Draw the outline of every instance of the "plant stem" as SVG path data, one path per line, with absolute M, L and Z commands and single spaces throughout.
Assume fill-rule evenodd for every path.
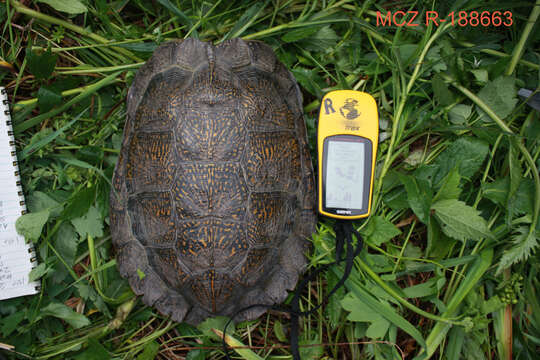
M 514 136 L 511 139 L 511 143 L 518 148 L 524 157 L 525 160 L 531 169 L 535 184 L 535 191 L 533 216 L 530 228 L 530 233 L 534 232 L 540 211 L 540 176 L 534 160 L 525 146 L 521 141 L 517 141 Z M 509 135 L 515 135 L 514 133 L 507 125 L 484 101 L 474 94 L 468 89 L 457 83 L 455 79 L 450 76 L 441 73 L 442 77 L 465 95 L 477 105 L 505 132 Z
M 382 288 L 390 295 L 394 298 L 400 303 L 404 306 L 420 315 L 430 319 L 452 325 L 462 325 L 462 321 L 455 321 L 448 318 L 441 317 L 427 312 L 421 309 L 410 303 L 403 298 L 393 289 L 384 282 L 371 268 L 360 259 L 359 258 L 355 261 L 360 265 L 360 268 L 364 271 Z
M 511 75 L 514 71 L 516 66 L 523 53 L 526 42 L 540 14 L 540 0 L 537 0 L 535 4 L 527 22 L 523 30 L 519 41 L 513 51 L 512 58 L 506 70 L 505 75 Z

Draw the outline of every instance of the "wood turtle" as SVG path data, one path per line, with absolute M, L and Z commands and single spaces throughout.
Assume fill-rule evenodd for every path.
M 110 226 L 120 272 L 126 278 L 137 295 L 143 295 L 143 301 L 176 320 L 197 323 L 210 316 L 231 315 L 239 309 L 257 303 L 272 304 L 282 302 L 295 285 L 306 264 L 305 254 L 316 223 L 313 169 L 308 148 L 300 90 L 293 76 L 278 60 L 270 47 L 259 41 L 228 40 L 216 46 L 193 39 L 165 43 L 157 49 L 151 58 L 136 74 L 127 96 L 127 119 L 120 153 L 113 177 L 110 206 Z M 238 319 L 252 319 L 263 313 L 265 309 L 257 308 L 241 314 Z

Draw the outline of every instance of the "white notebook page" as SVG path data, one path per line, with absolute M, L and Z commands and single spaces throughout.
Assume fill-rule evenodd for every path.
M 18 172 L 18 168 L 7 97 L 4 88 L 0 87 L 0 300 L 37 293 L 39 288 L 39 282 L 29 282 L 28 274 L 35 265 L 35 254 L 31 245 L 26 243 L 24 238 L 16 232 L 15 223 L 17 219 L 26 209 Z

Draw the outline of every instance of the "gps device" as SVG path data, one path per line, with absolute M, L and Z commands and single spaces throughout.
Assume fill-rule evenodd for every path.
M 356 219 L 369 216 L 371 205 L 373 179 L 378 141 L 378 112 L 376 102 L 372 96 L 363 92 L 348 90 L 331 91 L 323 97 L 319 114 L 318 127 L 318 204 L 319 212 L 323 215 L 339 219 Z

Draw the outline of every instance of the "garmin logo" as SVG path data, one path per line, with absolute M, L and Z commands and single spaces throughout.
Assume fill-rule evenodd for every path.
M 336 213 L 339 214 L 345 214 L 349 215 L 352 214 L 351 210 L 338 210 L 340 209 L 336 210 Z

